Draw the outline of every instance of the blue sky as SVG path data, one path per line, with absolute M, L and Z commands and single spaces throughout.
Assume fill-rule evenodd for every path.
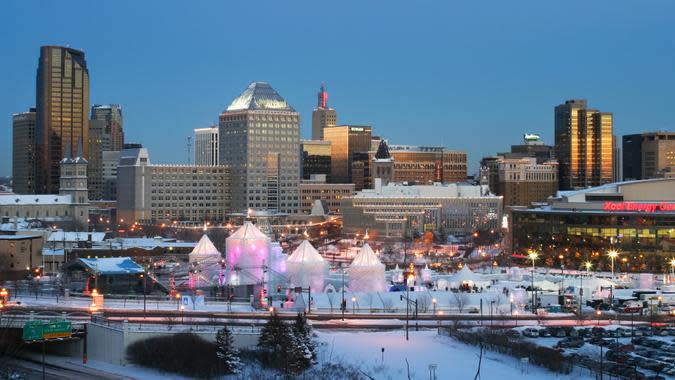
M 321 81 L 326 83 L 340 123 L 371 124 L 377 133 L 395 143 L 438 145 L 468 151 L 471 171 L 475 171 L 482 156 L 505 150 L 525 132 L 539 132 L 546 141 L 553 143 L 553 107 L 568 98 L 587 98 L 592 107 L 615 113 L 615 133 L 619 135 L 654 129 L 675 130 L 675 2 L 668 0 L 634 1 L 404 1 L 114 1 L 28 1 L 10 0 L 0 2 L 0 37 L 3 53 L 0 62 L 0 175 L 11 174 L 11 114 L 35 105 L 35 72 L 41 44 L 67 45 L 85 50 L 91 77 L 90 103 L 120 103 L 124 108 L 126 139 L 147 145 L 153 162 L 186 162 L 186 139 L 194 129 L 217 121 L 218 115 L 251 81 L 267 81 L 302 114 L 302 137 L 310 137 L 311 113 Z

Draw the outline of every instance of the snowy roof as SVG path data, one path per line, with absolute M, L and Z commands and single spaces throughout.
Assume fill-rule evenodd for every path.
M 266 109 L 277 110 L 282 110 L 296 112 L 267 82 L 253 82 L 236 98 L 232 102 L 225 111 L 248 110 Z
M 31 239 L 38 238 L 41 236 L 39 235 L 12 235 L 6 234 L 8 235 L 0 235 L 0 240 L 18 240 Z
M 316 199 L 314 203 L 311 210 L 310 215 L 315 216 L 325 216 L 325 211 L 323 207 L 323 205 L 320 200 Z
M 358 266 L 356 267 L 364 267 L 377 266 L 382 265 L 381 262 L 367 242 L 361 248 L 356 256 L 352 262 L 350 267 Z
M 50 234 L 48 240 L 50 242 L 60 242 L 64 241 L 69 242 L 84 241 L 88 241 L 91 235 L 91 241 L 96 242 L 100 242 L 104 240 L 106 233 L 104 232 L 73 232 L 55 231 Z
M 72 199 L 71 195 L 25 195 L 9 194 L 7 195 L 0 195 L 0 205 L 25 205 L 38 204 L 38 205 L 68 204 L 72 203 Z
M 174 240 L 159 237 L 157 238 L 119 238 L 111 239 L 94 244 L 92 248 L 99 249 L 110 249 L 111 247 L 116 249 L 139 248 L 151 250 L 157 247 L 167 248 L 171 247 L 178 248 L 194 248 L 197 244 L 193 242 L 178 242 Z
M 216 255 L 220 256 L 221 254 L 216 248 L 206 234 L 204 234 L 190 254 L 191 255 L 200 255 L 207 256 Z
M 65 252 L 65 250 L 63 249 L 59 249 L 43 248 L 42 253 L 43 256 L 64 256 Z
M 436 183 L 432 185 L 406 185 L 398 183 L 390 183 L 375 189 L 365 189 L 355 194 L 354 199 L 371 198 L 432 198 L 436 199 L 455 198 L 498 198 L 497 196 L 489 195 L 485 195 L 485 190 L 483 186 L 460 183 L 456 183 L 444 184 Z
M 286 262 L 293 263 L 323 263 L 324 259 L 318 252 L 311 244 L 308 240 L 304 240 L 294 251 L 288 258 Z
M 143 267 L 136 263 L 129 257 L 118 257 L 114 258 L 80 258 L 79 261 L 89 268 L 100 274 L 108 275 L 119 274 L 139 274 L 144 272 Z
M 232 240 L 255 239 L 264 239 L 269 240 L 269 237 L 262 232 L 254 225 L 250 221 L 246 221 L 240 228 L 227 238 L 227 240 L 234 239 Z

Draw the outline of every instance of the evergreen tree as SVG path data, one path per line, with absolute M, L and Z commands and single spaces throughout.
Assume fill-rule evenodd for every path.
M 306 318 L 302 313 L 298 313 L 295 320 L 294 326 L 293 326 L 295 334 L 303 345 L 310 354 L 310 360 L 314 363 L 316 360 L 316 349 L 314 344 L 312 340 L 312 336 L 311 327 L 307 322 Z
M 259 339 L 258 346 L 261 350 L 263 363 L 281 370 L 286 373 L 298 373 L 310 367 L 312 363 L 313 353 L 305 343 L 305 337 L 298 332 L 295 327 L 291 328 L 280 319 L 278 315 L 273 314 L 270 319 L 263 328 Z M 302 331 L 307 331 L 306 320 Z
M 233 347 L 233 338 L 231 333 L 225 325 L 222 329 L 217 332 L 216 339 L 216 354 L 222 365 L 224 370 L 228 373 L 238 373 L 241 366 L 241 363 L 239 359 L 239 351 Z

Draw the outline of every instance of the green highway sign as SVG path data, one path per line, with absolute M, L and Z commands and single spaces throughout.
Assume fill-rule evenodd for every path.
M 39 340 L 43 339 L 43 322 L 39 321 L 29 321 L 24 324 L 22 337 L 24 341 L 28 341 Z
M 68 338 L 72 336 L 72 325 L 70 321 L 52 321 L 48 322 L 40 321 L 28 321 L 24 324 L 22 337 L 24 341 L 31 341 L 52 339 L 61 338 Z

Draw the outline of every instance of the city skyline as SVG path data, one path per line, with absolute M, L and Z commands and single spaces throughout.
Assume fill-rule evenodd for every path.
M 597 108 L 615 114 L 615 135 L 673 129 L 672 88 L 675 82 L 669 68 L 675 63 L 675 43 L 668 37 L 673 31 L 667 16 L 674 5 L 663 1 L 650 10 L 627 3 L 600 2 L 584 5 L 587 12 L 604 11 L 605 22 L 580 20 L 571 7 L 530 3 L 526 17 L 517 13 L 524 5 L 510 6 L 494 3 L 485 13 L 476 5 L 427 4 L 415 10 L 422 17 L 408 28 L 400 28 L 407 15 L 396 2 L 383 9 L 372 4 L 358 4 L 359 13 L 352 12 L 356 3 L 327 6 L 334 16 L 318 22 L 306 19 L 309 2 L 286 5 L 299 15 L 276 19 L 273 15 L 278 4 L 269 3 L 270 14 L 255 14 L 260 20 L 280 28 L 296 54 L 286 55 L 284 62 L 273 60 L 273 54 L 286 54 L 282 48 L 270 45 L 266 51 L 250 49 L 246 42 L 267 37 L 263 30 L 240 41 L 235 35 L 247 26 L 246 20 L 234 20 L 222 30 L 210 19 L 230 7 L 205 3 L 185 8 L 169 2 L 162 18 L 141 18 L 145 5 L 135 14 L 122 14 L 123 8 L 110 10 L 110 17 L 127 17 L 128 28 L 109 31 L 94 27 L 96 19 L 84 19 L 79 27 L 73 24 L 55 28 L 48 16 L 63 12 L 47 2 L 41 7 L 11 3 L 2 5 L 4 16 L 33 13 L 31 19 L 3 19 L 0 31 L 19 36 L 8 41 L 9 60 L 1 62 L 0 111 L 5 117 L 0 130 L 0 176 L 11 175 L 12 115 L 35 106 L 35 74 L 40 45 L 65 45 L 84 50 L 90 72 L 90 104 L 119 103 L 125 110 L 126 140 L 145 144 L 159 163 L 182 163 L 188 160 L 186 141 L 192 130 L 215 122 L 223 108 L 252 81 L 267 81 L 301 114 L 301 138 L 311 136 L 311 113 L 316 103 L 316 89 L 323 81 L 330 92 L 330 106 L 339 111 L 341 124 L 372 125 L 374 133 L 396 144 L 440 145 L 468 152 L 469 174 L 476 174 L 480 158 L 519 142 L 523 132 L 539 132 L 546 143 L 553 144 L 553 107 L 569 99 L 585 98 Z M 574 49 L 578 56 L 594 51 L 610 58 L 584 61 L 563 56 L 552 40 L 584 38 Z M 363 26 L 359 33 L 338 27 L 347 17 Z M 188 59 L 179 53 L 184 45 L 197 50 L 200 59 Z M 317 41 L 331 45 L 331 58 L 325 57 Z M 254 14 L 246 5 L 232 5 L 243 14 Z M 95 6 L 84 3 L 79 12 L 91 14 Z M 377 15 L 386 21 L 371 26 L 368 21 Z M 307 32 L 306 28 L 324 31 L 319 37 Z M 234 59 L 226 52 L 234 50 L 239 54 Z M 204 20 L 196 30 L 188 27 Z M 356 39 L 361 32 L 368 38 Z

